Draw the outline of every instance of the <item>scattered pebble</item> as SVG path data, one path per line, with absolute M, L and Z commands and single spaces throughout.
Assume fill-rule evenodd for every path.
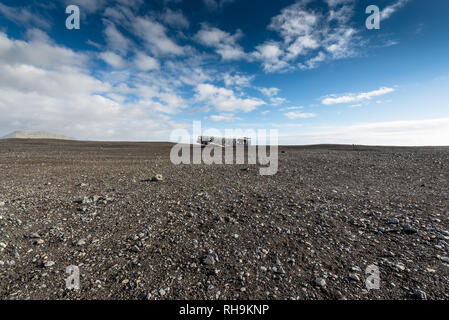
M 315 280 L 315 284 L 318 286 L 323 287 L 326 285 L 326 282 L 324 278 L 316 278 Z
M 54 261 L 48 261 L 46 262 L 45 262 L 44 266 L 46 267 L 50 267 L 56 264 L 55 263 Z

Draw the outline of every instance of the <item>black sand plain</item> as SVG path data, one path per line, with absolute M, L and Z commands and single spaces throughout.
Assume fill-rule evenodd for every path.
M 260 176 L 257 165 L 173 165 L 169 158 L 171 143 L 121 143 L 10 139 L 0 141 L 0 299 L 302 299 L 449 299 L 449 148 L 440 147 L 406 148 L 322 145 L 302 147 L 280 147 L 278 174 L 271 176 Z M 375 264 L 380 270 L 380 289 L 367 291 L 365 269 Z M 78 266 L 80 273 L 80 290 L 66 290 L 67 266 Z M 163 181 L 150 181 L 157 174 L 163 175 Z

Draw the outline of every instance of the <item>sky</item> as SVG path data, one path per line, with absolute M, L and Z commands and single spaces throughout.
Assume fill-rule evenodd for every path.
M 449 2 L 444 0 L 423 1 L 415 0 L 275 0 L 64 0 L 44 1 L 0 0 L 0 137 L 15 131 L 45 131 L 83 140 L 132 141 L 168 141 L 178 129 L 192 130 L 193 121 L 200 121 L 203 129 L 212 128 L 224 133 L 226 129 L 259 130 L 277 130 L 280 144 L 308 144 L 333 143 L 379 145 L 449 145 Z M 80 10 L 80 29 L 66 29 L 67 5 L 78 5 Z M 366 7 L 376 5 L 380 10 L 380 29 L 368 29 Z

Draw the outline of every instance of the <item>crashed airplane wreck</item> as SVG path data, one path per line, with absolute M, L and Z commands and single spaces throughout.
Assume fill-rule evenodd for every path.
M 240 138 L 229 138 L 223 137 L 203 136 L 199 136 L 197 142 L 202 145 L 201 146 L 201 147 L 212 146 L 224 147 L 243 146 L 250 146 L 251 144 L 251 138 L 246 137 Z

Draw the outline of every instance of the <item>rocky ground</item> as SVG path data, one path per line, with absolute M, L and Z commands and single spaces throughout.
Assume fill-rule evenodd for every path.
M 0 299 L 449 299 L 449 148 L 371 148 L 336 146 L 280 147 L 278 174 L 272 176 L 259 176 L 258 165 L 172 165 L 169 159 L 170 143 L 103 143 L 33 140 L 0 140 Z M 367 291 L 365 270 L 370 265 L 377 265 L 380 271 L 380 289 Z M 67 266 L 76 265 L 81 273 L 79 290 L 66 290 Z M 163 180 L 153 179 L 158 174 L 162 175 Z

